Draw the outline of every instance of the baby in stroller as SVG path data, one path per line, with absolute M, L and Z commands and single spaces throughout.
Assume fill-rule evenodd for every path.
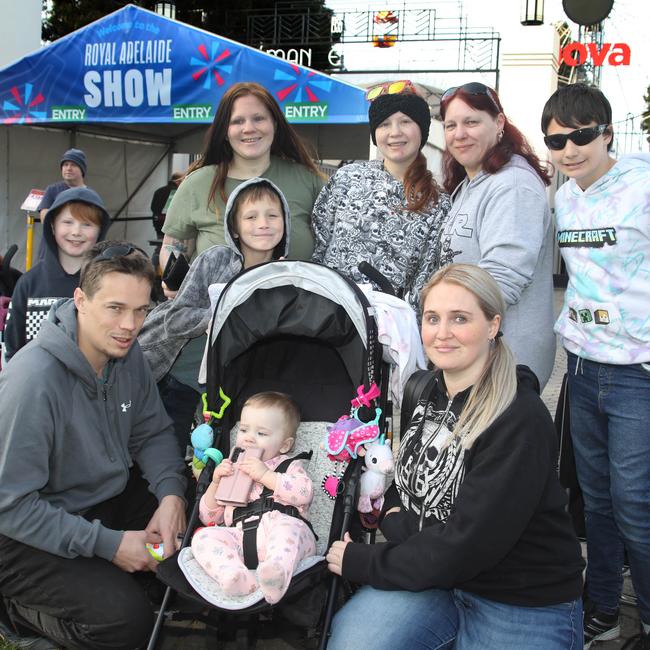
M 235 446 L 243 449 L 258 448 L 263 452 L 261 458 L 248 456 L 238 464 L 238 469 L 252 479 L 247 506 L 237 508 L 220 502 L 215 496 L 222 478 L 234 475 L 234 467 L 231 459 L 225 459 L 215 469 L 212 482 L 201 499 L 199 507 L 200 519 L 207 527 L 197 530 L 192 540 L 192 551 L 197 562 L 225 593 L 234 596 L 242 596 L 260 590 L 268 604 L 277 603 L 286 592 L 295 570 L 301 560 L 316 554 L 314 531 L 306 518 L 313 495 L 313 484 L 298 457 L 292 459 L 286 455 L 293 447 L 300 418 L 299 410 L 293 399 L 284 393 L 268 391 L 250 396 L 243 406 Z

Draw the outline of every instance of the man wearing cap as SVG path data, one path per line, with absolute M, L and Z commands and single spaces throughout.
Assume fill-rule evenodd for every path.
M 171 555 L 185 526 L 184 467 L 171 420 L 164 411 L 155 382 L 136 340 L 148 309 L 155 273 L 150 260 L 138 249 L 124 242 L 101 242 L 87 251 L 74 298 L 57 302 L 35 340 L 20 351 L 0 374 L 0 410 L 3 422 L 0 431 L 0 594 L 0 638 L 10 639 L 17 647 L 43 648 L 43 639 L 24 638 L 35 633 L 52 640 L 56 646 L 79 650 L 142 648 L 151 631 L 154 611 L 141 582 L 158 566 L 145 544 L 163 543 L 164 555 Z
M 47 187 L 43 197 L 39 205 L 39 210 L 42 221 L 47 211 L 53 204 L 56 198 L 61 192 L 73 187 L 84 187 L 87 170 L 87 163 L 85 154 L 81 149 L 71 148 L 65 152 L 61 159 L 60 163 L 61 173 L 63 180 L 52 184 Z

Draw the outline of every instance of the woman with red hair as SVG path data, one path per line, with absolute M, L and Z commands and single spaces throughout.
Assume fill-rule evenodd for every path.
M 448 89 L 442 97 L 440 111 L 444 126 L 446 149 L 443 159 L 444 189 L 452 195 L 452 207 L 441 234 L 440 266 L 458 262 L 477 264 L 489 272 L 497 282 L 505 298 L 507 307 L 503 329 L 504 335 L 518 362 L 529 366 L 537 376 L 542 388 L 550 376 L 555 358 L 555 338 L 553 331 L 552 265 L 553 259 L 552 224 L 545 188 L 550 183 L 549 174 L 522 134 L 506 117 L 496 91 L 481 83 L 473 82 Z

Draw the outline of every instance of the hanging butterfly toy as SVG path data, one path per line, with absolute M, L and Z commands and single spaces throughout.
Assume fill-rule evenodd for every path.
M 359 386 L 357 390 L 357 397 L 351 400 L 351 408 L 350 413 L 342 416 L 333 424 L 327 427 L 327 432 L 323 446 L 329 459 L 335 463 L 334 470 L 325 476 L 322 483 L 322 489 L 332 500 L 336 499 L 339 488 L 339 484 L 343 475 L 345 466 L 352 458 L 356 459 L 361 446 L 371 443 L 379 438 L 380 434 L 379 424 L 382 411 L 380 407 L 375 407 L 373 419 L 365 422 L 360 419 L 359 412 L 361 408 L 371 409 L 373 401 L 381 394 L 377 386 L 373 381 L 366 393 L 363 386 Z

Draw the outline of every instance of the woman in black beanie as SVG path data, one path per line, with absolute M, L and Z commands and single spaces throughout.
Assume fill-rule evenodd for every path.
M 430 171 L 421 150 L 427 141 L 431 118 L 427 102 L 417 95 L 410 83 L 404 83 L 404 92 L 391 94 L 389 90 L 397 84 L 386 85 L 370 90 L 369 94 L 380 91 L 368 110 L 371 136 L 383 160 L 351 163 L 340 168 L 321 192 L 315 204 L 312 219 L 315 241 L 315 248 L 312 260 L 336 269 L 358 282 L 367 280 L 358 272 L 358 264 L 365 261 L 380 271 L 414 308 L 419 314 L 419 291 L 438 266 L 435 243 L 440 228 L 450 208 L 449 196 L 441 192 Z

